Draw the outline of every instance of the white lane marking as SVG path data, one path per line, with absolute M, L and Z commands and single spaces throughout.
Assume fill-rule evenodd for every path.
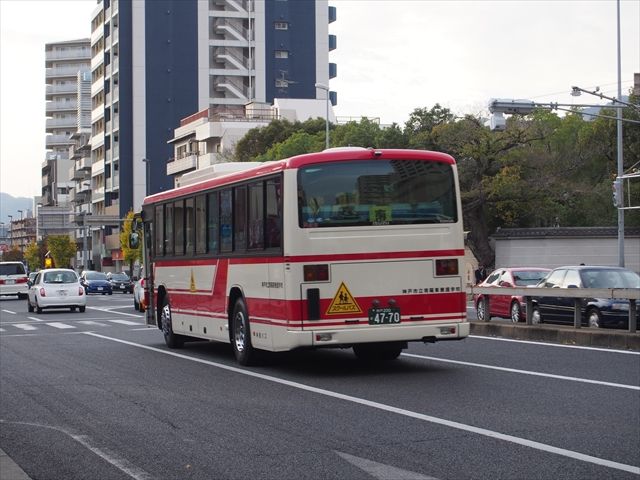
M 287 380 L 251 371 L 181 354 L 98 334 L 91 332 L 83 332 L 83 334 L 163 354 L 168 355 L 225 370 L 318 394 L 366 406 L 388 412 L 394 413 L 419 420 L 509 442 L 542 451 L 614 469 L 640 474 L 640 467 L 603 459 L 589 455 L 518 437 L 486 429 L 423 414 L 364 399 Z
M 141 323 L 139 322 L 134 322 L 126 320 L 109 320 L 110 322 L 115 323 L 126 325 L 141 325 Z
M 153 326 L 147 326 L 149 327 L 141 328 L 130 329 L 130 331 L 150 331 L 152 332 L 157 330 L 157 328 L 149 328 Z
M 78 323 L 86 325 L 98 326 L 102 327 L 106 327 L 111 326 L 107 324 L 91 320 L 84 320 L 82 321 L 78 321 Z
M 358 457 L 337 451 L 333 451 L 339 456 L 348 462 L 372 476 L 380 480 L 438 480 L 434 477 L 426 476 L 416 472 L 409 471 L 363 458 Z
M 520 340 L 497 337 L 480 336 L 471 334 L 469 338 L 475 339 L 500 341 L 520 343 L 565 348 L 579 349 L 597 351 L 612 353 L 628 354 L 635 355 L 640 355 L 639 351 L 622 350 L 593 347 L 573 345 L 568 345 L 544 342 Z
M 0 328 L 0 332 L 5 332 L 6 330 L 4 328 Z
M 633 390 L 640 391 L 640 386 L 615 383 L 588 379 L 577 377 L 573 377 L 539 372 L 523 370 L 469 362 L 419 355 L 406 353 L 402 353 L 401 356 L 430 360 L 439 362 L 455 364 L 488 369 L 521 374 L 571 381 L 593 384 L 611 387 L 622 388 Z
M 56 328 L 61 329 L 75 329 L 76 327 L 74 326 L 59 322 L 47 322 L 46 325 Z
M 26 317 L 29 319 L 34 320 L 40 322 L 44 321 L 44 320 L 39 318 L 33 317 Z
M 16 312 L 15 312 L 8 310 L 4 309 L 1 311 L 11 314 L 16 315 Z
M 0 418 L 0 423 L 28 426 L 47 429 L 51 429 L 62 433 L 68 436 L 77 442 L 124 473 L 136 480 L 147 480 L 153 478 L 150 474 L 144 470 L 134 465 L 126 459 L 121 457 L 117 454 L 104 448 L 100 448 L 93 445 L 90 437 L 86 435 L 81 435 L 75 434 L 65 428 L 40 424 L 27 422 L 7 421 Z
M 13 326 L 20 329 L 24 330 L 28 330 L 28 331 L 32 330 L 36 330 L 38 328 L 28 324 L 14 324 Z
M 143 316 L 141 315 L 137 315 L 128 313 L 112 311 L 108 308 L 88 307 L 87 308 L 89 309 L 107 313 L 122 315 L 139 318 L 143 318 Z

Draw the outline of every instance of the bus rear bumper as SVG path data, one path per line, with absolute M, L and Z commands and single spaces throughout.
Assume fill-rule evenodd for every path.
M 433 325 L 400 326 L 396 325 L 379 326 L 368 328 L 337 329 L 333 330 L 327 329 L 303 331 L 288 331 L 286 336 L 285 345 L 278 345 L 275 350 L 287 350 L 300 347 L 332 347 L 349 346 L 360 343 L 391 342 L 396 342 L 400 341 L 409 342 L 415 341 L 432 343 L 436 341 L 455 340 L 460 340 L 469 336 L 470 325 L 467 321 L 458 323 L 441 323 Z

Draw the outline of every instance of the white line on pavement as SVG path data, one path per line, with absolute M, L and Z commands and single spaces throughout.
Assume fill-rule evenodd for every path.
M 287 380 L 235 367 L 209 361 L 170 351 L 163 350 L 153 347 L 93 333 L 94 332 L 83 332 L 87 335 L 183 359 L 215 367 L 220 369 L 253 377 L 325 396 L 366 406 L 384 411 L 451 428 L 509 442 L 530 448 L 606 467 L 636 474 L 640 474 L 640 467 L 625 464 L 596 457 L 538 442 L 486 429 L 423 414 L 364 399 Z
M 85 320 L 81 321 L 78 321 L 78 323 L 86 325 L 98 326 L 105 327 L 111 326 L 108 324 L 90 320 Z
M 636 355 L 640 355 L 640 352 L 636 351 L 622 350 L 573 345 L 568 345 L 542 342 L 511 339 L 506 338 L 472 335 L 468 338 L 476 339 L 502 341 L 520 343 L 565 348 L 579 349 L 616 353 Z
M 128 325 L 141 325 L 141 323 L 139 322 L 135 322 L 127 320 L 113 319 L 114 320 L 109 320 L 110 322 L 119 324 Z
M 29 331 L 31 330 L 35 330 L 38 328 L 28 324 L 16 324 L 12 325 L 20 329 Z
M 147 326 L 149 327 L 141 328 L 130 329 L 130 331 L 152 331 L 150 332 L 156 331 L 160 331 L 155 328 L 149 328 L 153 326 Z
M 33 317 L 26 317 L 29 319 L 34 320 L 40 322 L 44 321 L 44 320 L 39 318 Z
M 1 311 L 11 314 L 16 315 L 16 312 L 15 312 L 8 310 L 4 309 Z
M 88 307 L 87 308 L 89 309 L 106 313 L 110 313 L 115 314 L 122 315 L 139 318 L 143 318 L 143 316 L 142 315 L 138 315 L 121 312 L 112 311 L 108 308 Z
M 46 325 L 56 328 L 61 329 L 75 329 L 76 327 L 74 326 L 59 322 L 47 322 Z
M 429 360 L 446 363 L 482 368 L 514 373 L 564 380 L 586 383 L 633 390 L 640 391 L 640 386 L 631 385 L 608 382 L 594 380 L 577 377 L 574 377 L 537 372 L 482 364 L 440 358 L 413 354 L 406 353 L 402 353 L 402 356 Z

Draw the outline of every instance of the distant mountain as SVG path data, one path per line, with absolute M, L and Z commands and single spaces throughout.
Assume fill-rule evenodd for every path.
M 14 220 L 20 219 L 20 214 L 17 210 L 23 210 L 23 217 L 27 217 L 27 210 L 33 210 L 34 206 L 34 199 L 27 197 L 14 197 L 11 195 L 0 191 L 0 222 L 8 224 L 10 221 L 8 215 L 12 215 Z

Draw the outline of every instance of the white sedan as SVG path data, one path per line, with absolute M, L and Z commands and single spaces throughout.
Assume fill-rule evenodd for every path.
M 86 308 L 86 294 L 83 287 L 80 283 L 79 278 L 75 271 L 68 269 L 47 269 L 39 272 L 28 292 L 27 304 L 29 313 L 35 311 L 41 314 L 43 309 L 56 308 L 69 308 L 73 313 L 77 308 L 80 312 L 84 312 Z

